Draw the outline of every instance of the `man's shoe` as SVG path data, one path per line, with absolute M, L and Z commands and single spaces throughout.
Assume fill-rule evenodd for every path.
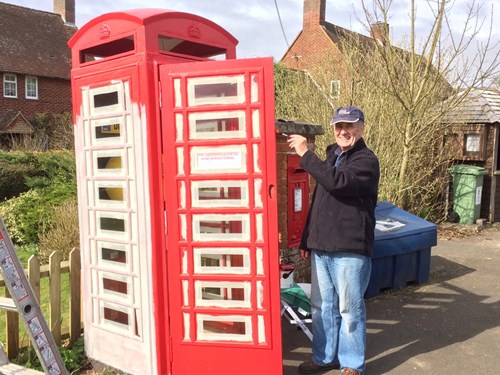
M 333 369 L 339 369 L 340 365 L 337 363 L 332 363 L 325 365 L 319 365 L 315 363 L 311 360 L 311 361 L 304 362 L 299 365 L 298 372 L 301 374 L 314 374 L 322 372 Z
M 342 371 L 341 375 L 364 375 L 361 372 L 350 368 L 344 368 Z

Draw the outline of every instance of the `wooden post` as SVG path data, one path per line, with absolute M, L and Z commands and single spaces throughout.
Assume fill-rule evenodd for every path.
M 14 358 L 18 357 L 19 353 L 19 317 L 18 312 L 6 311 L 6 334 L 7 350 L 7 354 L 8 358 Z M 7 287 L 5 287 L 5 296 L 9 298 L 11 297 L 10 293 Z
M 40 262 L 38 258 L 33 254 L 28 260 L 28 273 L 27 271 L 29 281 L 37 301 L 40 305 L 40 277 L 41 279 L 40 270 Z
M 50 305 L 49 309 L 50 329 L 56 345 L 61 346 L 61 278 L 60 255 L 55 251 L 49 256 L 49 261 Z
M 81 330 L 82 326 L 81 321 L 81 270 L 80 252 L 79 249 L 74 249 L 70 252 L 69 259 L 70 287 L 69 306 L 70 313 L 69 314 L 69 334 L 70 344 L 73 344 L 81 334 Z

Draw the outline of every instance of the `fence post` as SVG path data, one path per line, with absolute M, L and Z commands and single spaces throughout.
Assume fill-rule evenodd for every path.
M 6 311 L 6 332 L 7 350 L 7 354 L 8 358 L 17 358 L 19 354 L 19 317 L 18 312 Z M 5 297 L 12 298 L 7 287 L 4 287 L 5 291 Z
M 79 249 L 74 248 L 70 253 L 69 258 L 70 289 L 69 304 L 69 335 L 70 343 L 72 344 L 81 336 L 81 268 L 80 253 Z
M 40 306 L 40 262 L 38 258 L 33 254 L 28 260 L 28 279 L 38 303 Z
M 49 308 L 50 324 L 50 329 L 56 345 L 61 346 L 61 318 L 62 320 L 61 311 L 61 276 L 60 255 L 55 251 L 51 253 L 49 260 L 49 264 L 50 304 Z

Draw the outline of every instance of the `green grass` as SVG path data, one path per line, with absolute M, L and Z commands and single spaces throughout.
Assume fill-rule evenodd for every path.
M 61 325 L 61 333 L 63 334 L 69 331 L 69 302 L 70 282 L 68 273 L 61 274 Z M 49 307 L 50 303 L 49 292 L 49 277 L 45 277 L 40 280 L 40 299 L 39 303 L 43 316 L 49 325 Z M 19 247 L 15 249 L 22 265 L 26 269 L 28 259 L 36 253 L 36 247 L 32 246 L 28 247 Z M 19 341 L 21 347 L 26 346 L 30 340 L 28 335 L 24 326 L 24 321 L 20 315 L 19 324 Z M 6 342 L 6 312 L 0 312 L 0 341 L 4 343 Z M 5 296 L 5 288 L 1 288 L 0 293 L 1 296 Z

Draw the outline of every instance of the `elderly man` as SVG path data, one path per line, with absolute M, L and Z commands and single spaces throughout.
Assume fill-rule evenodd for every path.
M 289 137 L 288 142 L 301 158 L 301 165 L 317 182 L 300 245 L 300 254 L 303 259 L 311 259 L 311 297 L 313 328 L 312 359 L 299 365 L 299 374 L 319 373 L 334 368 L 340 368 L 342 375 L 363 375 L 365 370 L 366 332 L 366 312 L 364 297 L 371 273 L 371 257 L 374 240 L 375 212 L 380 172 L 378 158 L 367 146 L 363 138 L 364 126 L 364 115 L 360 108 L 350 106 L 338 108 L 335 112 L 331 124 L 334 128 L 335 143 L 326 148 L 326 160 L 322 160 L 312 151 L 308 149 L 306 138 L 295 134 Z

